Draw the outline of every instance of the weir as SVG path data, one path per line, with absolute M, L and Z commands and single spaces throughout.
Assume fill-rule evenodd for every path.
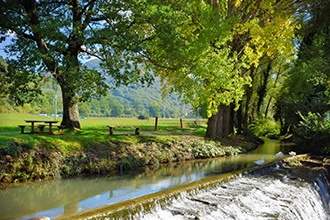
M 329 185 L 326 178 L 321 175 L 317 176 L 313 181 L 308 181 L 297 176 L 289 170 L 281 160 L 271 164 L 237 173 L 217 176 L 208 178 L 192 183 L 181 186 L 174 189 L 170 189 L 144 196 L 101 208 L 70 217 L 70 219 L 142 219 L 146 220 L 157 219 L 307 219 L 311 219 L 326 220 L 330 219 L 330 206 Z

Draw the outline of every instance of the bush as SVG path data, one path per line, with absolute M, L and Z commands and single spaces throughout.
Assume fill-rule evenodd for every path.
M 268 137 L 270 138 L 279 137 L 280 132 L 280 128 L 279 124 L 275 121 L 273 119 L 269 118 L 260 117 L 260 118 L 250 125 L 249 127 L 253 134 L 259 137 L 262 136 Z
M 138 118 L 139 120 L 143 120 L 147 119 L 147 117 L 143 115 L 139 115 Z
M 143 168 L 145 168 L 145 160 L 142 158 L 138 158 L 134 156 L 125 156 L 121 158 L 121 159 L 117 165 L 117 170 L 118 168 L 121 172 L 126 171 L 128 171 L 137 170 L 137 171 Z
M 198 159 L 211 158 L 223 156 L 225 155 L 225 152 L 222 148 L 221 150 L 221 146 L 216 144 L 217 143 L 212 141 L 208 142 L 204 142 L 195 140 L 192 144 L 191 147 L 192 147 L 192 151 L 194 158 Z
M 303 116 L 299 111 L 299 114 L 301 118 L 301 120 L 298 125 L 295 129 L 295 134 L 305 143 L 309 145 L 319 152 L 329 152 L 330 144 L 329 145 L 330 139 L 330 120 L 327 119 L 318 113 L 314 113 L 310 112 L 305 116 Z

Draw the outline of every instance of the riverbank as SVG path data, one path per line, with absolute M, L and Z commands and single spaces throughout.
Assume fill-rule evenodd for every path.
M 245 173 L 256 175 L 268 176 L 272 176 L 277 178 L 285 182 L 294 180 L 298 180 L 303 182 L 314 183 L 317 179 L 321 177 L 326 179 L 328 189 L 327 192 L 330 192 L 330 157 L 328 156 L 317 155 L 305 154 L 299 154 L 299 155 L 287 157 L 282 160 L 269 164 L 265 166 L 256 167 Z M 330 201 L 330 197 L 328 197 L 329 203 Z
M 291 158 L 287 158 L 285 161 L 286 164 L 288 169 L 292 170 L 292 174 L 296 177 L 302 179 L 306 181 L 315 179 L 316 178 L 320 175 L 322 175 L 327 178 L 328 183 L 330 183 L 330 157 L 328 156 L 316 155 L 305 154 L 301 154 Z M 327 185 L 330 187 L 330 184 Z
M 97 135 L 81 136 L 73 134 L 69 134 L 58 137 L 46 136 L 26 136 L 19 135 L 14 138 L 9 138 L 4 135 L 0 137 L 1 142 L 0 155 L 0 188 L 2 188 L 25 182 L 29 182 L 53 179 L 100 176 L 111 176 L 128 172 L 139 172 L 144 170 L 148 165 L 148 168 L 157 168 L 159 164 L 206 158 L 211 158 L 241 154 L 248 152 L 256 148 L 260 143 L 253 138 L 242 136 L 233 136 L 218 142 L 207 140 L 200 136 L 188 135 L 117 135 L 113 137 Z

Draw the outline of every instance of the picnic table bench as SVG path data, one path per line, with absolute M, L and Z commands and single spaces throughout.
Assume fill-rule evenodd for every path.
M 53 124 L 55 124 L 59 122 L 55 120 L 25 120 L 26 123 L 30 123 L 31 125 L 31 134 L 36 133 L 35 130 L 35 124 L 38 123 L 45 123 L 43 124 L 38 124 L 39 133 L 47 133 L 44 130 L 45 127 L 48 126 L 49 126 L 49 130 L 48 133 L 51 134 L 53 133 L 52 128 Z M 20 129 L 21 129 L 21 133 L 25 133 L 24 132 L 25 125 L 19 125 Z

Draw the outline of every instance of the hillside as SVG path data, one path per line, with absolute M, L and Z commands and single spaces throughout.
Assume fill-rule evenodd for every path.
M 111 112 L 105 113 L 105 111 L 95 111 L 95 109 L 90 111 L 89 114 L 109 114 L 112 116 L 119 116 L 119 113 L 121 113 L 120 116 L 135 116 L 142 115 L 146 117 L 156 117 L 156 116 L 169 118 L 171 117 L 175 118 L 180 117 L 193 117 L 191 114 L 191 109 L 189 105 L 182 104 L 180 97 L 176 94 L 172 94 L 162 97 L 161 86 L 160 80 L 156 78 L 153 84 L 149 87 L 143 86 L 139 84 L 131 84 L 127 86 L 119 86 L 114 89 L 109 91 L 109 97 L 104 101 L 100 100 L 99 105 L 101 105 L 100 108 L 106 108 L 101 104 L 104 103 L 105 105 L 110 104 Z M 102 69 L 100 69 L 99 60 L 93 59 L 86 62 L 85 63 L 86 66 L 91 69 L 95 69 L 102 72 Z M 117 105 L 122 105 L 122 113 L 113 107 L 118 107 Z M 107 82 L 112 85 L 114 85 L 114 81 L 110 78 L 107 78 Z M 88 105 L 96 105 L 95 100 Z

